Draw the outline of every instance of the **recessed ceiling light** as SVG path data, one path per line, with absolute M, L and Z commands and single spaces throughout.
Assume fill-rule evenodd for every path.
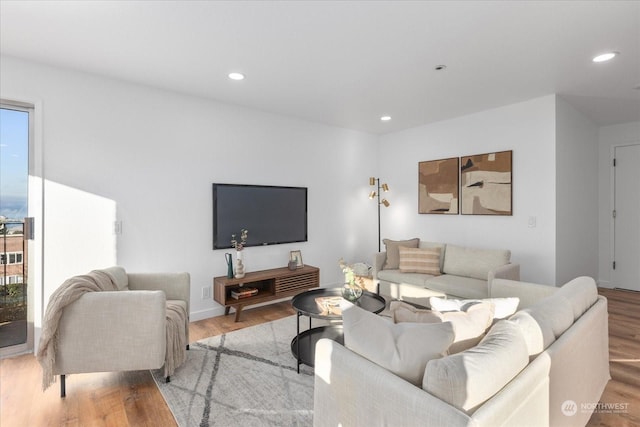
M 592 61 L 597 63 L 609 61 L 619 54 L 618 52 L 607 52 L 594 57 Z
M 228 77 L 233 80 L 243 80 L 245 77 L 245 75 L 241 73 L 235 72 L 233 72 L 228 74 Z
M 389 121 L 391 120 L 391 116 L 383 116 L 379 118 L 381 119 L 380 120 L 384 122 Z

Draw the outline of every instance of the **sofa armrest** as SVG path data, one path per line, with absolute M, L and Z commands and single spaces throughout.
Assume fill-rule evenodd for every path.
M 190 275 L 187 273 L 128 273 L 128 281 L 130 290 L 157 290 L 164 291 L 167 300 L 181 300 L 187 302 L 187 316 L 189 316 L 190 310 Z
M 112 291 L 110 292 L 92 292 L 85 294 L 64 309 L 59 324 L 55 367 L 53 371 L 57 374 L 65 374 L 89 372 L 103 372 L 160 368 L 164 364 L 166 349 L 166 305 L 165 294 L 160 291 Z
M 518 281 L 497 278 L 489 282 L 489 298 L 519 297 L 520 301 L 518 308 L 519 310 L 530 307 L 539 301 L 556 292 L 558 288 L 551 286 L 526 282 Z
M 516 263 L 509 263 L 502 266 L 498 267 L 493 270 L 489 271 L 488 276 L 488 283 L 491 283 L 493 279 L 498 278 L 503 279 L 516 280 L 514 281 L 520 280 L 520 265 Z
M 373 257 L 372 276 L 374 280 L 377 280 L 377 273 L 383 269 L 384 264 L 386 260 L 386 252 L 378 252 L 373 255 Z
M 331 340 L 322 339 L 317 342 L 315 356 L 314 427 L 326 427 L 363 425 L 370 426 L 471 426 L 475 425 L 468 415 L 373 363 Z

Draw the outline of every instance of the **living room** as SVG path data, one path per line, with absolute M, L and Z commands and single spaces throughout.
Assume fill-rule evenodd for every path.
M 390 207 L 381 209 L 381 238 L 403 239 L 416 237 L 474 247 L 509 249 L 525 281 L 559 286 L 577 276 L 592 276 L 602 288 L 611 286 L 610 208 L 612 146 L 640 140 L 640 103 L 634 81 L 620 103 L 630 106 L 632 118 L 601 126 L 576 106 L 587 95 L 531 89 L 503 97 L 504 104 L 480 103 L 471 88 L 481 93 L 498 91 L 487 82 L 460 78 L 454 61 L 444 70 L 421 70 L 430 83 L 414 95 L 429 100 L 429 91 L 439 85 L 468 92 L 469 106 L 458 106 L 459 115 L 421 121 L 394 129 L 379 121 L 379 114 L 392 114 L 392 122 L 401 121 L 401 102 L 393 112 L 379 111 L 368 127 L 336 125 L 319 110 L 315 120 L 287 112 L 323 101 L 320 93 L 335 86 L 359 84 L 354 76 L 345 81 L 306 82 L 315 89 L 299 94 L 288 92 L 272 110 L 266 95 L 250 106 L 245 105 L 254 79 L 274 79 L 274 73 L 286 73 L 276 55 L 270 61 L 274 67 L 264 77 L 249 69 L 245 81 L 227 81 L 226 74 L 215 75 L 188 55 L 164 56 L 160 62 L 145 51 L 146 33 L 108 34 L 83 41 L 84 27 L 64 31 L 66 20 L 48 22 L 50 15 L 2 1 L 2 56 L 0 64 L 0 99 L 34 104 L 35 124 L 33 187 L 41 193 L 40 254 L 33 304 L 34 313 L 42 313 L 49 295 L 68 277 L 112 265 L 124 265 L 128 271 L 188 271 L 191 276 L 191 321 L 224 315 L 224 308 L 202 294 L 214 277 L 226 274 L 225 250 L 212 250 L 212 182 L 308 187 L 308 242 L 247 248 L 244 258 L 248 272 L 287 265 L 290 251 L 300 249 L 304 262 L 320 268 L 322 286 L 336 286 L 343 281 L 337 260 L 369 263 L 378 246 L 378 221 L 376 204 L 367 198 L 370 176 L 388 182 Z M 513 150 L 513 212 L 512 216 L 426 215 L 417 214 L 418 161 Z M 638 42 L 625 51 L 620 47 L 630 36 L 623 31 L 623 39 L 583 45 L 585 54 L 609 45 L 622 51 L 610 64 L 600 64 L 592 79 L 600 79 L 607 66 L 638 69 Z M 42 49 L 18 43 L 13 18 L 33 19 L 49 30 L 33 36 Z M 158 74 L 130 78 L 117 69 L 111 51 L 121 49 L 135 68 L 150 60 Z M 225 81 L 218 97 L 199 94 L 186 82 L 204 75 Z M 112 22 L 85 8 L 77 9 L 86 25 Z M 58 31 L 68 38 L 59 51 L 45 39 Z M 631 37 L 638 34 L 637 6 L 625 5 L 613 17 L 624 16 L 625 6 L 636 12 Z M 270 16 L 264 5 L 243 4 L 234 13 L 249 13 L 251 6 Z M 433 66 L 448 62 L 443 54 L 421 61 Z M 109 37 L 130 39 L 130 44 L 104 45 Z M 42 319 L 34 315 L 34 341 L 37 345 Z M 184 83 L 163 85 L 173 74 L 182 76 Z M 279 76 L 272 90 L 285 89 L 287 81 Z M 397 91 L 410 98 L 413 92 L 402 85 Z M 176 41 L 175 50 L 186 49 L 188 41 Z M 230 69 L 238 65 L 227 62 L 216 69 Z M 77 57 L 64 57 L 75 45 Z M 612 35 L 617 32 L 601 28 L 598 33 Z M 317 61 L 301 53 L 303 61 Z M 20 52 L 20 45 L 35 50 Z M 592 93 L 595 102 L 604 95 Z M 47 5 L 51 14 L 58 5 Z M 344 10 L 346 18 L 356 12 Z M 587 63 L 591 57 L 575 59 Z

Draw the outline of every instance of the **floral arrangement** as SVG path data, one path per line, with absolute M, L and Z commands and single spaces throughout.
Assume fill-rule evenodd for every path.
M 240 236 L 240 243 L 236 238 L 236 234 L 232 234 L 231 239 L 231 243 L 232 247 L 236 249 L 238 251 L 242 251 L 246 243 L 248 235 L 248 230 L 246 229 L 241 229 Z

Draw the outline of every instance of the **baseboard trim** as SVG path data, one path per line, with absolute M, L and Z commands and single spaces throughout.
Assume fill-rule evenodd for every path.
M 614 288 L 609 281 L 607 281 L 599 280 L 597 283 L 598 287 L 610 289 L 612 289 Z
M 621 288 L 619 287 L 615 287 L 614 290 L 623 291 L 629 292 L 640 293 L 640 291 L 632 289 Z
M 224 315 L 225 310 L 223 306 L 194 312 L 190 312 L 190 322 L 192 322 L 218 316 Z

